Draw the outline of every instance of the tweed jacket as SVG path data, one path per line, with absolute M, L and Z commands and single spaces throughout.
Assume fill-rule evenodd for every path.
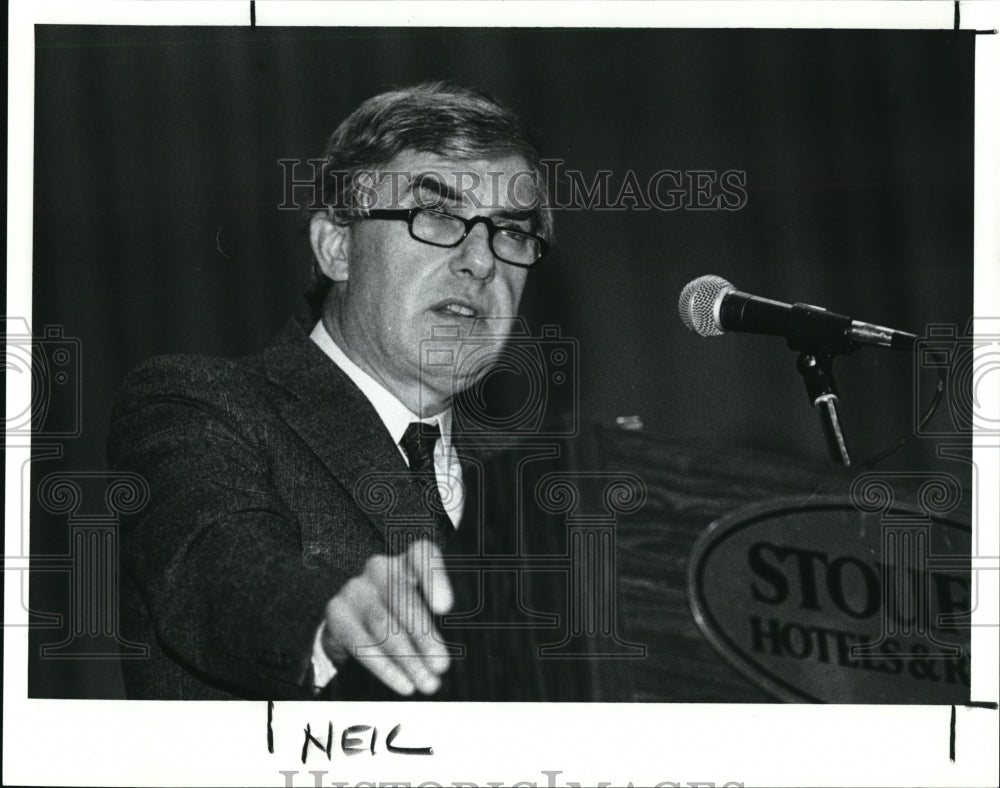
M 108 448 L 111 467 L 140 473 L 150 485 L 150 502 L 141 512 L 123 519 L 121 530 L 121 624 L 126 638 L 149 645 L 149 659 L 122 660 L 128 697 L 217 699 L 232 698 L 306 699 L 312 697 L 311 656 L 314 637 L 328 601 L 372 554 L 393 551 L 384 511 L 377 511 L 388 499 L 395 514 L 427 515 L 418 487 L 404 481 L 406 464 L 371 404 L 350 380 L 308 337 L 300 324 L 292 322 L 263 353 L 239 361 L 185 356 L 158 357 L 143 364 L 127 378 L 114 405 Z M 381 478 L 388 487 L 369 484 Z

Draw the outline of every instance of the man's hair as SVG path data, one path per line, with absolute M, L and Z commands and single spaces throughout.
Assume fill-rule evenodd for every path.
M 356 173 L 381 169 L 403 151 L 427 152 L 461 161 L 512 155 L 520 155 L 537 176 L 540 190 L 544 190 L 545 182 L 539 152 L 526 127 L 517 115 L 484 92 L 448 82 L 428 82 L 379 94 L 365 101 L 344 120 L 329 138 L 325 147 L 318 191 L 323 195 L 323 204 L 316 207 L 341 224 L 350 224 L 365 215 L 356 187 Z M 318 318 L 331 284 L 314 258 L 311 281 L 305 295 L 314 316 Z M 542 194 L 536 210 L 536 232 L 548 241 L 553 236 L 553 218 L 547 199 Z

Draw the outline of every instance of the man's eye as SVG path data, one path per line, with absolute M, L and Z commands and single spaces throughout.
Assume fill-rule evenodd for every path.
M 508 242 L 520 246 L 525 247 L 533 243 L 533 239 L 528 235 L 522 232 L 514 230 L 504 230 L 503 235 Z
M 514 236 L 527 237 L 531 236 L 530 230 L 519 226 L 503 226 L 498 228 L 509 234 Z

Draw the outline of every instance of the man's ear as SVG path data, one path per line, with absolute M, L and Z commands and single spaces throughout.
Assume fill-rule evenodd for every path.
M 333 281 L 347 281 L 349 274 L 350 225 L 340 224 L 324 213 L 315 213 L 310 222 L 310 239 L 313 252 L 325 276 Z

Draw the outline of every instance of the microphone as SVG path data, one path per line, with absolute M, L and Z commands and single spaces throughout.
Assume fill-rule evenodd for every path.
M 678 304 L 680 317 L 685 326 L 701 336 L 716 336 L 728 331 L 756 333 L 785 337 L 791 350 L 836 353 L 850 352 L 860 345 L 872 345 L 896 349 L 912 349 L 917 339 L 914 334 L 860 321 L 807 304 L 788 304 L 738 291 L 731 283 L 719 276 L 705 275 L 692 280 L 682 290 Z

